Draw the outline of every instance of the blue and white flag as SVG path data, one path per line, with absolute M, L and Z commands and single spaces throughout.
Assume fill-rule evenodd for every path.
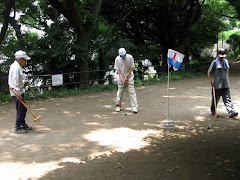
M 173 66 L 174 68 L 174 69 L 178 70 L 180 67 L 183 61 L 185 55 L 178 52 L 174 50 L 170 49 L 168 49 L 168 57 L 167 62 L 168 64 Z

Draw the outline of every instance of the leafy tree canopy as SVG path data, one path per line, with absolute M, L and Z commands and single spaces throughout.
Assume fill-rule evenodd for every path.
M 4 26 L 1 27 L 1 35 L 5 33 L 3 29 L 7 27 L 1 46 L 2 57 L 9 61 L 4 64 L 6 72 L 9 65 L 13 58 L 13 54 L 16 50 L 21 49 L 26 50 L 33 57 L 31 63 L 33 72 L 42 74 L 80 71 L 86 71 L 96 69 L 106 69 L 112 64 L 116 55 L 119 47 L 126 47 L 127 51 L 132 54 L 136 60 L 148 58 L 155 64 L 159 64 L 161 60 L 166 64 L 166 53 L 168 48 L 179 50 L 185 54 L 198 56 L 202 49 L 212 46 L 217 40 L 217 34 L 222 31 L 232 29 L 238 22 L 233 18 L 238 15 L 236 10 L 238 5 L 232 0 L 227 1 L 223 0 L 218 1 L 214 0 L 199 0 L 193 1 L 185 0 L 181 1 L 159 0 L 117 0 L 113 1 L 107 0 L 93 0 L 87 1 L 67 0 L 22 0 L 16 1 L 12 0 L 0 1 L 0 13 L 5 16 L 0 16 L 0 21 Z M 28 30 L 23 30 L 27 27 L 37 29 L 44 33 L 40 36 Z M 87 74 L 82 80 L 89 81 Z M 39 64 L 43 67 L 39 69 Z

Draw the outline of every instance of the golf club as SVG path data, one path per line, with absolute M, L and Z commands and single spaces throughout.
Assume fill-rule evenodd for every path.
M 213 96 L 214 100 L 215 112 L 215 118 L 218 118 L 219 116 L 217 112 L 216 100 L 215 91 L 215 87 L 213 85 Z
M 33 116 L 35 118 L 34 121 L 35 122 L 39 122 L 41 120 L 41 116 L 38 116 L 38 117 L 33 114 L 33 113 L 23 101 L 21 100 L 20 102 L 22 103 Z M 16 92 L 10 87 L 9 88 L 15 95 L 16 96 L 17 96 Z
M 126 84 L 123 84 L 120 94 L 120 97 L 117 103 L 116 104 L 117 107 L 120 107 L 121 103 L 122 96 L 124 89 L 124 85 Z

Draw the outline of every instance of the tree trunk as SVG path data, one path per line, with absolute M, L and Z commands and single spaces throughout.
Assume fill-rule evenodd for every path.
M 90 36 L 92 29 L 94 23 L 96 19 L 89 21 L 83 21 L 84 17 L 83 17 L 78 13 L 79 9 L 75 6 L 74 0 L 65 0 L 65 5 L 64 5 L 58 0 L 48 0 L 56 10 L 64 15 L 68 20 L 74 29 L 77 35 L 77 40 L 78 44 L 82 49 L 82 51 L 77 53 L 76 56 L 76 64 L 78 69 L 81 73 L 79 75 L 78 80 L 86 87 L 90 87 L 90 80 L 88 63 L 89 61 L 89 44 Z M 90 11 L 92 15 L 96 16 L 97 17 L 101 8 L 101 7 L 103 0 L 96 0 L 89 4 L 88 11 Z
M 163 55 L 163 62 L 162 60 L 163 71 L 166 72 L 168 71 L 167 58 L 168 60 L 168 47 L 167 49 L 163 49 L 163 53 L 162 51 Z
M 185 64 L 185 67 L 188 71 L 190 69 L 190 65 L 189 62 L 190 64 L 189 55 L 189 51 L 187 47 L 184 52 L 184 56 L 185 55 L 183 63 Z
M 236 49 L 236 47 L 234 43 L 233 45 L 233 49 L 235 57 L 237 56 Z
M 100 79 L 99 82 L 101 84 L 105 83 L 104 82 L 104 80 L 102 80 L 104 76 L 104 70 L 103 72 L 104 68 L 104 58 L 103 54 L 102 49 L 99 49 L 98 52 L 99 57 L 98 58 L 98 63 L 99 69 L 98 78 Z
M 79 45 L 82 49 L 80 53 L 79 51 L 76 55 L 76 61 L 77 69 L 80 73 L 78 77 L 80 84 L 87 88 L 91 87 L 90 86 L 90 82 L 89 65 L 88 66 L 89 58 L 89 48 L 88 50 L 89 45 L 90 32 L 92 32 L 89 29 L 83 32 L 79 33 L 78 32 L 77 41 Z
M 0 89 L 4 89 L 5 91 L 5 88 L 7 93 L 8 87 L 8 76 L 7 78 L 8 75 L 0 71 Z
M 21 26 L 17 24 L 16 20 L 12 17 L 9 17 L 9 22 L 13 27 L 16 33 L 16 35 L 18 39 L 19 48 L 23 50 L 24 50 L 25 46 L 25 42 L 22 36 L 20 28 Z
M 9 19 L 9 15 L 12 8 L 15 2 L 15 0 L 8 0 L 5 5 L 3 16 L 4 19 L 3 26 L 0 33 L 0 45 L 4 39 L 6 33 L 8 28 Z

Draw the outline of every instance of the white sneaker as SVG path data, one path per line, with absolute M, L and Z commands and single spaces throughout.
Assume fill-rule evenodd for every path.
M 116 112 L 120 112 L 121 108 L 120 110 L 120 107 L 116 107 Z
M 137 113 L 138 112 L 137 108 L 133 108 L 133 113 Z

